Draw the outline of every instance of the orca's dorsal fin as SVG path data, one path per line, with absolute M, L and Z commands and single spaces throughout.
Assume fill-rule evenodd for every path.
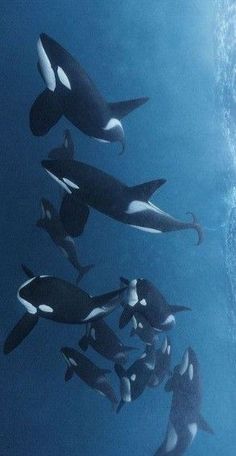
M 151 181 L 135 186 L 131 187 L 132 192 L 135 198 L 135 199 L 143 201 L 148 201 L 155 191 L 160 188 L 160 187 L 166 183 L 166 179 L 159 179 Z
M 72 377 L 74 372 L 74 370 L 72 366 L 71 366 L 69 367 L 68 367 L 65 373 L 65 382 L 69 381 Z
M 34 278 L 35 276 L 35 275 L 28 267 L 23 264 L 21 265 L 22 269 L 26 275 L 26 276 L 30 278 Z
M 200 413 L 198 419 L 198 423 L 199 429 L 213 435 L 214 433 L 214 432 L 210 426 L 207 422 Z
M 141 106 L 149 100 L 149 98 L 147 97 L 143 97 L 141 98 L 140 98 L 129 100 L 111 103 L 109 103 L 109 105 L 112 115 L 116 118 L 121 119 L 127 115 L 134 110 Z

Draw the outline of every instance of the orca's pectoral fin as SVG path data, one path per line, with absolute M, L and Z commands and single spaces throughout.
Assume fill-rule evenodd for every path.
M 72 366 L 68 367 L 65 373 L 65 382 L 69 381 L 73 376 L 74 370 Z
M 188 307 L 184 306 L 172 305 L 170 307 L 171 311 L 173 314 L 184 311 L 191 311 L 192 309 Z
M 111 110 L 113 116 L 119 119 L 121 119 L 127 115 L 134 110 L 141 106 L 149 100 L 149 98 L 147 97 L 144 97 L 140 98 L 124 101 L 112 103 L 108 103 Z
M 162 179 L 159 179 L 147 182 L 136 186 L 130 187 L 131 190 L 135 199 L 143 201 L 148 201 L 156 190 L 166 183 L 166 179 L 160 178 Z
M 6 339 L 4 345 L 4 354 L 8 354 L 16 348 L 32 330 L 38 321 L 38 316 L 34 314 L 25 313 L 24 315 L 9 334 Z
M 207 422 L 203 417 L 202 415 L 199 415 L 198 419 L 198 423 L 199 429 L 203 431 L 211 434 L 214 435 L 214 432 L 210 426 Z
M 119 324 L 119 328 L 122 329 L 128 324 L 131 319 L 133 315 L 134 311 L 131 307 L 127 306 L 126 306 L 123 311 L 120 317 Z
M 79 236 L 82 234 L 89 215 L 89 207 L 86 205 L 80 202 L 79 197 L 79 189 L 71 194 L 66 194 L 63 199 L 61 204 L 60 211 L 60 218 L 66 231 L 70 236 L 75 237 Z
M 48 89 L 46 89 L 38 96 L 32 106 L 30 113 L 30 128 L 32 132 L 35 136 L 41 136 L 47 134 L 50 129 L 56 124 L 62 115 L 63 111 L 61 106 L 58 101 L 54 93 Z
M 28 267 L 23 264 L 21 264 L 22 269 L 26 275 L 27 277 L 31 278 L 35 277 L 35 275 Z

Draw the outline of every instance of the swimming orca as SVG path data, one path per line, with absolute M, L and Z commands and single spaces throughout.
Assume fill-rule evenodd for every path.
M 171 358 L 171 346 L 170 339 L 166 336 L 161 347 L 157 350 L 156 351 L 156 359 L 155 368 L 151 377 L 148 383 L 149 388 L 150 387 L 155 387 L 160 386 L 161 383 L 165 380 L 166 376 L 170 374 Z
M 74 157 L 74 146 L 72 138 L 69 130 L 67 128 L 64 133 L 64 139 L 63 144 L 59 147 L 53 149 L 49 152 L 48 157 L 50 159 L 55 159 L 62 160 L 73 159 Z
M 59 248 L 63 254 L 79 273 L 77 282 L 95 265 L 82 266 L 78 261 L 75 243 L 71 236 L 66 233 L 64 226 L 60 219 L 59 215 L 54 207 L 51 202 L 46 199 L 42 198 L 41 203 L 42 214 L 41 218 L 37 222 L 37 226 L 45 230 L 49 235 L 53 241 Z
M 132 321 L 133 327 L 130 332 L 130 337 L 136 335 L 147 345 L 152 345 L 154 342 L 157 337 L 158 339 L 158 332 L 154 330 L 154 329 L 146 319 L 141 313 L 135 312 L 133 316 L 132 317 Z
M 130 281 L 124 278 L 121 278 L 122 283 L 128 286 L 126 293 L 126 304 L 120 318 L 119 326 L 121 328 L 125 327 L 136 312 L 141 314 L 155 330 L 160 332 L 172 329 L 175 324 L 175 318 L 174 314 L 178 312 L 191 310 L 190 308 L 183 306 L 169 305 L 164 297 L 154 285 L 149 280 L 143 279 L 135 279 Z
M 87 293 L 74 285 L 59 278 L 45 275 L 35 276 L 27 267 L 23 268 L 29 279 L 18 288 L 17 298 L 26 309 L 26 312 L 7 337 L 4 346 L 4 353 L 8 354 L 21 343 L 26 336 L 30 333 L 40 318 L 52 320 L 59 323 L 76 324 L 81 324 L 96 320 L 109 314 L 119 305 L 120 297 L 124 290 L 120 289 L 96 297 L 92 297 Z
M 117 409 L 117 414 L 125 403 L 129 403 L 137 399 L 144 391 L 150 379 L 155 368 L 155 345 L 152 346 L 147 346 L 145 351 L 126 371 L 122 365 L 115 364 L 114 368 L 120 380 L 120 386 L 121 400 L 119 405 Z
M 184 454 L 187 449 L 192 443 L 199 429 L 207 432 L 213 434 L 212 430 L 200 413 L 201 405 L 201 392 L 199 366 L 196 354 L 190 346 L 185 352 L 181 364 L 175 367 L 173 375 L 166 384 L 165 388 L 168 392 L 172 391 L 173 395 L 166 436 L 164 441 L 154 456 L 180 456 Z
M 79 343 L 80 348 L 85 351 L 89 345 L 96 351 L 101 355 L 117 364 L 124 364 L 127 360 L 127 353 L 132 350 L 135 350 L 136 348 L 124 345 L 116 335 L 112 329 L 101 319 L 87 325 L 86 332 L 85 336 L 82 337 Z
M 96 391 L 102 395 L 107 397 L 111 402 L 114 409 L 118 402 L 118 401 L 114 392 L 110 384 L 106 378 L 104 374 L 112 372 L 110 370 L 104 369 L 99 368 L 84 355 L 72 348 L 66 347 L 61 348 L 61 352 L 68 365 L 65 375 L 65 382 L 71 379 L 74 373 L 83 381 L 89 386 Z
M 149 200 L 153 193 L 167 181 L 161 179 L 149 182 L 133 187 L 129 187 L 110 175 L 94 167 L 81 162 L 68 160 L 64 161 L 48 160 L 43 160 L 42 165 L 52 178 L 56 180 L 67 192 L 66 198 L 61 208 L 61 218 L 71 220 L 71 211 L 69 210 L 67 215 L 67 204 L 70 208 L 70 201 L 72 198 L 74 206 L 82 204 L 91 207 L 108 216 L 118 221 L 147 232 L 154 233 L 160 233 L 188 229 L 196 229 L 199 238 L 198 245 L 202 239 L 202 231 L 194 216 L 192 222 L 183 222 L 179 221 L 152 204 Z
M 123 150 L 125 146 L 124 133 L 121 119 L 132 111 L 145 103 L 149 99 L 146 97 L 131 100 L 112 103 L 108 103 L 99 92 L 92 81 L 77 61 L 61 46 L 54 40 L 44 33 L 42 33 L 39 38 L 37 45 L 38 59 L 38 69 L 47 88 L 38 96 L 33 105 L 30 112 L 30 127 L 33 134 L 37 136 L 45 135 L 59 120 L 63 114 L 74 126 L 78 128 L 87 135 L 101 142 L 121 142 Z

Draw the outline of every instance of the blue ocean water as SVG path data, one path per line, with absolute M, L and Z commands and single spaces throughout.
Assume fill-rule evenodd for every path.
M 22 307 L 16 298 L 17 287 L 25 280 L 19 265 L 24 262 L 37 274 L 52 274 L 74 282 L 76 273 L 55 248 L 48 237 L 34 225 L 40 214 L 40 200 L 42 195 L 59 204 L 58 186 L 45 175 L 40 163 L 50 150 L 61 142 L 62 131 L 70 125 L 63 118 L 46 137 L 34 138 L 29 130 L 28 117 L 32 102 L 43 88 L 37 69 L 36 43 L 40 32 L 46 32 L 72 53 L 86 69 L 106 98 L 112 101 L 147 96 L 151 97 L 149 102 L 124 120 L 127 143 L 125 155 L 118 156 L 120 146 L 98 144 L 70 126 L 76 148 L 76 158 L 101 168 L 130 185 L 161 177 L 168 181 L 152 200 L 161 208 L 183 220 L 190 209 L 205 228 L 204 244 L 196 248 L 196 233 L 189 231 L 157 236 L 140 232 L 93 212 L 78 246 L 80 258 L 84 264 L 95 263 L 96 267 L 82 280 L 81 287 L 95 295 L 118 287 L 120 275 L 131 278 L 145 277 L 153 281 L 170 303 L 191 306 L 192 312 L 179 315 L 176 327 L 170 334 L 173 345 L 173 365 L 178 363 L 185 348 L 191 344 L 197 353 L 201 366 L 203 389 L 202 413 L 215 431 L 214 437 L 200 432 L 187 454 L 193 455 L 233 456 L 236 444 L 235 429 L 236 416 L 235 395 L 236 368 L 235 363 L 235 303 L 233 294 L 236 288 L 234 261 L 235 139 L 233 111 L 229 107 L 229 98 L 234 86 L 232 79 L 234 57 L 235 35 L 233 20 L 236 10 L 235 2 L 227 0 L 155 0 L 141 1 L 59 0 L 1 1 L 1 74 L 0 142 L 1 146 L 1 342 L 22 314 Z M 64 326 L 43 320 L 20 346 L 8 356 L 1 355 L 0 385 L 2 398 L 0 435 L 0 455 L 19 456 L 55 456 L 108 456 L 152 456 L 164 437 L 171 399 L 162 389 L 148 390 L 135 402 L 123 408 L 119 416 L 113 413 L 109 403 L 76 378 L 64 384 L 65 364 L 58 350 L 64 345 L 76 347 L 84 328 Z M 119 310 L 107 319 L 123 340 L 130 343 L 127 330 L 118 331 Z M 100 366 L 109 368 L 110 364 L 90 350 L 89 354 Z M 116 374 L 111 374 L 111 380 L 118 394 L 119 386 Z

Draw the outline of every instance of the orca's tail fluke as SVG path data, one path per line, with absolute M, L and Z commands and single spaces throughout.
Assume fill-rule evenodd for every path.
M 191 215 L 193 219 L 192 223 L 189 224 L 189 227 L 195 229 L 197 232 L 198 236 L 198 240 L 197 245 L 200 245 L 202 243 L 203 239 L 203 231 L 201 226 L 197 221 L 196 216 L 191 212 L 187 212 L 187 215 Z
M 6 339 L 5 341 L 3 350 L 4 354 L 8 354 L 16 348 L 25 338 L 32 330 L 38 321 L 38 316 L 34 314 L 25 313 L 24 315 L 9 334 Z
M 78 284 L 85 274 L 87 274 L 95 265 L 93 264 L 89 264 L 91 265 L 84 266 L 80 266 L 79 271 L 79 273 L 76 279 L 76 284 Z

